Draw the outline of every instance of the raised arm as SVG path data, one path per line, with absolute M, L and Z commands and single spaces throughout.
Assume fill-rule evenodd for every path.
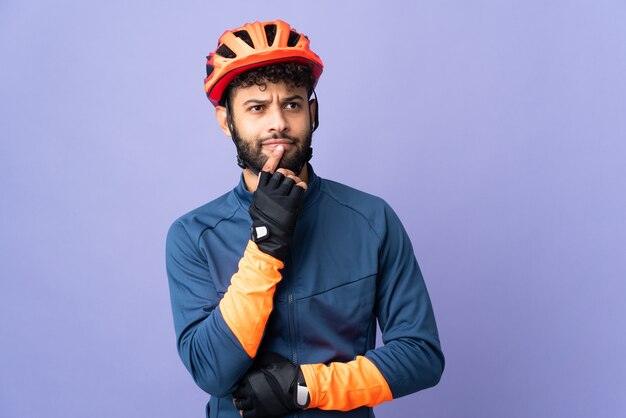
M 183 222 L 178 221 L 172 225 L 168 234 L 166 250 L 166 260 L 172 307 L 180 357 L 198 385 L 209 394 L 220 397 L 231 393 L 241 377 L 249 367 L 261 341 L 268 318 L 273 308 L 273 297 L 277 283 L 281 280 L 280 270 L 288 252 L 302 195 L 306 185 L 289 173 L 286 178 L 280 170 L 275 171 L 284 150 L 280 147 L 268 160 L 259 177 L 259 182 L 250 211 L 254 228 L 253 239 L 257 242 L 250 241 L 226 292 L 221 300 L 216 290 L 208 263 L 199 248 L 197 238 L 190 235 Z

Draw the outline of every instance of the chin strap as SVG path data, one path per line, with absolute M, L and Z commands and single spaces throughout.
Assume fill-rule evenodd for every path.
M 311 159 L 313 155 L 313 150 L 310 146 L 307 152 L 307 156 L 300 167 L 299 168 L 297 172 L 298 177 L 302 171 L 304 167 Z
M 315 91 L 313 88 L 312 94 L 316 103 L 316 110 L 314 120 L 311 129 L 311 135 L 319 126 L 319 102 Z M 312 159 L 313 155 L 313 151 L 312 147 L 309 147 L 305 160 L 300 167 L 298 171 L 298 175 L 300 174 L 304 166 Z M 309 114 L 310 112 L 310 108 L 312 100 L 309 100 Z
M 238 153 L 236 157 L 237 157 L 237 164 L 240 168 L 244 169 L 248 168 L 247 164 L 246 164 Z

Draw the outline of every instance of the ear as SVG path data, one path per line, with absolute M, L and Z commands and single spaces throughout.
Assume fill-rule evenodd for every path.
M 216 118 L 220 127 L 220 128 L 224 133 L 226 135 L 230 137 L 231 135 L 228 125 L 227 114 L 226 108 L 223 106 L 216 106 L 215 111 Z
M 313 128 L 315 119 L 315 116 L 317 112 L 317 100 L 315 99 L 311 99 L 309 100 L 309 104 L 310 120 L 311 128 Z

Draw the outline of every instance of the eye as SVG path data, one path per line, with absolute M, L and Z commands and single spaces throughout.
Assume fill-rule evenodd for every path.
M 248 111 L 253 112 L 259 112 L 263 110 L 264 109 L 264 105 L 255 105 L 248 108 Z
M 289 102 L 285 104 L 285 108 L 288 109 L 298 109 L 300 108 L 300 104 L 296 102 Z

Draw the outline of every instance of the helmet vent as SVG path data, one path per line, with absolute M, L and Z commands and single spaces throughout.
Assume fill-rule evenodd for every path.
M 276 28 L 277 30 L 276 24 L 269 24 L 264 27 L 268 45 L 272 45 L 274 41 L 276 34 Z
M 301 36 L 301 35 L 294 31 L 290 31 L 290 32 L 287 44 L 290 47 L 294 47 L 298 42 Z
M 241 39 L 247 44 L 254 49 L 254 45 L 252 40 L 249 34 L 246 30 L 242 30 L 234 32 L 234 35 Z
M 212 73 L 214 71 L 214 67 L 210 64 L 207 63 L 206 66 L 207 77 L 209 77 Z
M 215 54 L 219 55 L 225 58 L 234 58 L 237 56 L 229 47 L 224 44 L 222 44 L 215 52 Z

